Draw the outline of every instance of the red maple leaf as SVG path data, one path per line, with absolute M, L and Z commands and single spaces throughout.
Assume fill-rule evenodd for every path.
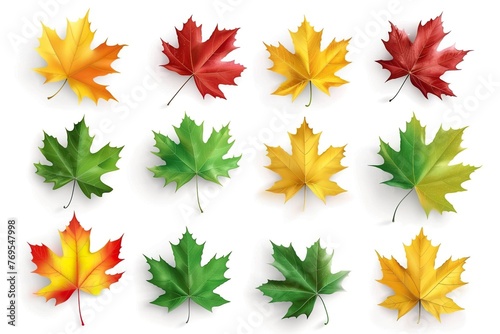
M 219 30 L 217 26 L 208 40 L 202 42 L 201 25 L 197 27 L 191 16 L 180 31 L 176 27 L 176 32 L 178 40 L 178 49 L 162 40 L 163 48 L 163 53 L 169 58 L 169 63 L 162 66 L 181 75 L 189 75 L 188 79 L 181 87 L 167 105 L 170 104 L 173 99 L 177 94 L 191 78 L 194 78 L 197 87 L 203 97 L 207 94 L 217 97 L 225 98 L 224 94 L 219 88 L 219 84 L 232 85 L 236 85 L 234 79 L 240 76 L 245 67 L 232 61 L 221 61 L 229 53 L 237 48 L 234 46 L 235 38 L 238 29 L 225 29 Z
M 390 60 L 377 60 L 378 63 L 391 72 L 387 81 L 393 79 L 406 76 L 403 85 L 409 77 L 412 84 L 420 90 L 427 99 L 428 92 L 441 98 L 442 94 L 450 96 L 455 96 L 449 87 L 447 83 L 439 78 L 448 70 L 457 70 L 456 65 L 462 61 L 464 56 L 470 51 L 457 50 L 454 45 L 439 51 L 437 50 L 443 38 L 449 33 L 444 33 L 440 14 L 437 18 L 429 20 L 424 26 L 420 21 L 414 42 L 411 42 L 404 30 L 398 29 L 392 22 L 388 40 L 383 42 L 387 50 L 394 58 Z M 401 87 L 396 94 L 397 95 L 401 89 Z M 394 96 L 390 101 L 396 97 Z

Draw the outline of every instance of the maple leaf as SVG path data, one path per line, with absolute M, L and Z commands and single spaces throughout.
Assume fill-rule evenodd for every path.
M 444 33 L 440 14 L 437 18 L 429 20 L 424 26 L 420 21 L 414 42 L 411 42 L 405 31 L 398 29 L 392 22 L 388 40 L 383 42 L 388 52 L 392 55 L 393 59 L 389 60 L 376 60 L 385 69 L 389 70 L 391 74 L 387 80 L 395 79 L 405 76 L 404 82 L 394 97 L 389 100 L 392 101 L 398 94 L 405 82 L 410 78 L 411 83 L 420 90 L 427 99 L 429 93 L 433 94 L 441 98 L 441 95 L 455 96 L 446 82 L 439 78 L 448 70 L 457 70 L 457 65 L 469 51 L 458 50 L 453 46 L 438 51 L 439 44 L 448 33 Z
M 232 61 L 222 61 L 229 53 L 237 48 L 234 46 L 235 38 L 238 29 L 225 29 L 219 30 L 217 25 L 208 40 L 202 42 L 202 26 L 197 26 L 191 16 L 181 30 L 176 29 L 178 41 L 178 48 L 173 47 L 172 45 L 162 40 L 163 49 L 163 53 L 168 57 L 169 63 L 162 66 L 181 75 L 188 75 L 189 77 L 172 98 L 167 105 L 169 105 L 178 93 L 191 78 L 194 78 L 196 86 L 204 98 L 207 93 L 214 97 L 226 98 L 218 86 L 222 84 L 227 85 L 236 85 L 234 79 L 240 76 L 245 67 Z
M 395 294 L 389 297 L 379 305 L 392 309 L 398 309 L 398 320 L 418 304 L 419 310 L 418 322 L 420 320 L 421 306 L 439 320 L 441 314 L 463 310 L 452 299 L 446 296 L 451 291 L 465 284 L 461 279 L 461 274 L 464 270 L 463 266 L 467 258 L 462 258 L 455 260 L 447 259 L 438 269 L 434 269 L 435 261 L 439 246 L 432 246 L 430 240 L 424 235 L 423 228 L 409 246 L 404 245 L 407 261 L 407 268 L 402 267 L 392 256 L 390 260 L 380 256 L 377 251 L 383 275 L 379 282 L 391 288 Z
M 111 66 L 114 60 L 118 59 L 118 54 L 124 45 L 108 45 L 105 41 L 92 50 L 91 46 L 95 32 L 90 31 L 89 10 L 84 17 L 75 22 L 67 21 L 66 39 L 61 39 L 54 29 L 49 28 L 42 23 L 43 30 L 42 35 L 39 39 L 40 45 L 36 50 L 47 63 L 45 68 L 38 68 L 34 70 L 46 77 L 46 82 L 56 82 L 64 80 L 63 84 L 57 92 L 48 98 L 49 99 L 57 95 L 67 82 L 78 97 L 80 103 L 84 96 L 91 99 L 97 104 L 99 98 L 106 100 L 112 99 L 116 100 L 104 85 L 96 83 L 94 78 L 117 72 Z
M 204 244 L 198 244 L 187 229 L 177 245 L 170 243 L 174 257 L 176 267 L 172 266 L 160 257 L 159 261 L 145 256 L 147 262 L 150 266 L 152 277 L 148 282 L 166 291 L 151 303 L 153 304 L 167 308 L 169 312 L 175 309 L 187 300 L 188 302 L 188 315 L 186 323 L 189 322 L 190 314 L 190 306 L 191 300 L 209 311 L 214 307 L 220 306 L 229 302 L 212 291 L 229 280 L 224 275 L 227 269 L 227 264 L 230 254 L 217 258 L 214 255 L 205 265 L 201 266 L 201 259 L 204 249 Z
M 318 32 L 310 25 L 308 21 L 304 17 L 304 21 L 295 33 L 290 31 L 291 37 L 296 54 L 289 52 L 281 43 L 277 47 L 270 45 L 264 43 L 270 55 L 273 65 L 269 70 L 279 73 L 287 78 L 278 88 L 273 94 L 280 95 L 292 94 L 292 102 L 303 90 L 309 83 L 310 95 L 309 103 L 305 106 L 310 106 L 312 99 L 312 84 L 329 96 L 329 87 L 337 87 L 348 82 L 334 74 L 349 63 L 345 58 L 347 51 L 348 40 L 335 41 L 335 39 L 323 50 L 321 51 L 322 30 Z
M 148 169 L 154 173 L 154 177 L 165 179 L 165 186 L 172 182 L 176 182 L 176 191 L 194 177 L 196 184 L 196 191 L 198 206 L 201 212 L 203 212 L 200 203 L 198 188 L 198 176 L 206 180 L 220 185 L 219 176 L 229 177 L 229 170 L 239 167 L 238 162 L 242 156 L 227 158 L 223 158 L 232 146 L 234 142 L 230 142 L 229 125 L 224 126 L 218 131 L 213 129 L 207 142 L 203 142 L 203 123 L 199 126 L 189 117 L 185 114 L 180 126 L 174 128 L 179 140 L 179 144 L 175 143 L 172 139 L 160 133 L 153 132 L 155 139 L 155 147 L 158 148 L 158 152 L 152 152 L 162 159 L 167 164 L 152 167 Z
M 81 324 L 84 325 L 80 307 L 80 291 L 95 295 L 99 295 L 101 291 L 119 280 L 123 273 L 107 274 L 106 272 L 122 261 L 119 257 L 122 237 L 116 240 L 107 242 L 102 248 L 95 252 L 90 252 L 90 229 L 86 230 L 82 227 L 75 214 L 65 230 L 59 233 L 62 247 L 62 256 L 58 255 L 46 246 L 42 244 L 41 246 L 29 244 L 31 249 L 32 261 L 37 267 L 33 272 L 50 279 L 50 284 L 39 290 L 36 294 L 45 297 L 46 301 L 54 298 L 57 305 L 67 301 L 75 291 L 77 291 L 78 305 Z
M 101 181 L 101 176 L 106 173 L 117 170 L 116 164 L 119 159 L 119 154 L 123 147 L 112 147 L 108 144 L 93 154 L 90 150 L 94 137 L 89 135 L 89 128 L 86 126 L 84 118 L 74 126 L 72 131 L 66 130 L 67 136 L 67 146 L 63 147 L 55 137 L 51 136 L 44 132 L 43 146 L 40 150 L 44 156 L 53 165 L 46 165 L 39 163 L 35 163 L 36 173 L 45 178 L 45 182 L 54 182 L 53 189 L 57 189 L 73 181 L 73 186 L 70 201 L 64 208 L 68 207 L 72 200 L 76 184 L 78 184 L 85 196 L 89 198 L 94 194 L 101 197 L 103 193 L 112 191 L 112 188 Z
M 298 128 L 296 134 L 289 133 L 292 149 L 291 155 L 286 152 L 280 147 L 271 147 L 266 145 L 267 149 L 267 155 L 271 160 L 271 164 L 265 167 L 280 175 L 282 179 L 275 182 L 273 186 L 267 190 L 276 193 L 281 193 L 285 194 L 285 202 L 295 195 L 300 189 L 304 187 L 304 208 L 305 206 L 306 186 L 319 198 L 325 202 L 328 195 L 333 196 L 346 191 L 337 185 L 337 183 L 330 180 L 330 176 L 346 168 L 340 162 L 344 156 L 344 152 L 345 146 L 341 147 L 336 147 L 330 146 L 322 154 L 318 154 L 318 146 L 321 133 L 314 133 L 304 118 L 302 125 Z
M 325 325 L 329 323 L 329 315 L 321 294 L 331 294 L 338 291 L 343 291 L 341 284 L 344 278 L 348 275 L 349 271 L 340 271 L 334 274 L 331 273 L 331 264 L 333 256 L 333 252 L 329 254 L 326 252 L 326 248 L 321 248 L 319 239 L 311 247 L 307 248 L 306 258 L 303 261 L 298 257 L 292 245 L 288 247 L 276 245 L 272 241 L 274 263 L 273 261 L 273 266 L 281 272 L 286 279 L 283 281 L 269 280 L 258 288 L 263 294 L 272 298 L 271 302 L 291 302 L 292 304 L 283 318 L 297 317 L 304 313 L 308 319 L 314 307 L 317 296 L 321 301 L 325 310 L 327 319 Z
M 403 200 L 415 189 L 420 202 L 427 215 L 434 209 L 440 213 L 444 211 L 456 212 L 452 204 L 445 198 L 446 194 L 465 190 L 460 184 L 470 179 L 470 174 L 478 168 L 473 166 L 460 164 L 448 165 L 458 153 L 464 150 L 461 146 L 463 132 L 466 128 L 444 130 L 441 126 L 431 143 L 425 145 L 425 127 L 421 126 L 420 121 L 413 115 L 411 121 L 407 122 L 405 132 L 400 130 L 400 136 L 401 140 L 400 151 L 396 151 L 380 139 L 380 154 L 384 160 L 383 164 L 374 166 L 393 175 L 393 179 L 382 182 L 388 185 L 411 190 L 398 204 L 392 219 L 394 223 L 397 209 Z

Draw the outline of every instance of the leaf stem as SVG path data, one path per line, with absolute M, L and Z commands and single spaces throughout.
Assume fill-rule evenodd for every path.
M 409 73 L 405 78 L 402 84 L 397 92 L 394 97 L 389 100 L 389 102 L 392 102 L 396 97 L 399 93 L 407 80 L 410 75 Z
M 396 213 L 400 205 L 408 195 L 412 192 L 414 188 L 412 188 L 401 200 L 396 207 L 392 218 L 392 222 L 395 222 L 395 219 Z
M 189 322 L 190 318 L 191 306 L 190 308 L 191 302 L 191 298 L 188 298 L 188 316 L 186 322 L 187 323 Z
M 306 185 L 304 185 L 303 198 L 303 211 L 305 211 L 306 201 L 306 193 L 307 189 Z
M 49 100 L 56 96 L 62 89 L 65 85 L 67 83 L 67 79 L 66 78 L 62 86 L 51 96 L 47 97 L 48 100 L 49 98 Z
M 318 294 L 317 296 L 318 296 L 322 303 L 326 314 L 326 322 L 323 324 L 326 325 L 329 323 L 329 316 L 328 311 L 325 304 L 323 299 L 322 299 L 321 295 Z
M 76 184 L 76 179 L 74 179 L 73 184 L 71 195 L 70 199 L 67 205 L 62 207 L 65 209 L 67 209 L 71 203 L 73 198 L 74 193 Z
M 83 326 L 85 325 L 83 321 L 82 315 L 81 312 L 80 295 L 80 289 L 77 289 L 77 294 L 78 306 L 79 314 L 82 327 Z
M 309 107 L 311 105 L 312 101 L 312 83 L 313 82 L 309 81 L 309 86 L 310 98 L 308 104 L 305 105 L 305 107 Z
M 196 191 L 198 207 L 199 207 L 201 213 L 203 213 L 203 210 L 200 203 L 199 193 L 198 180 L 198 175 L 195 176 Z
M 193 76 L 192 74 L 182 85 L 178 90 L 173 96 L 167 104 L 168 107 L 170 104 L 177 95 L 187 83 Z
M 418 315 L 417 324 L 421 323 L 420 322 L 421 316 L 421 310 L 422 306 L 421 304 L 421 300 L 419 300 Z

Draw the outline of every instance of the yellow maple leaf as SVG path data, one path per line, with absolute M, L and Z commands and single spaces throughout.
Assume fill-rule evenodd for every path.
M 445 295 L 451 291 L 465 284 L 461 279 L 461 274 L 464 270 L 463 266 L 468 257 L 455 260 L 448 259 L 438 269 L 434 269 L 435 261 L 439 246 L 433 246 L 430 241 L 425 235 L 422 228 L 410 245 L 404 245 L 407 259 L 407 268 L 402 267 L 395 258 L 388 259 L 377 254 L 381 265 L 383 276 L 378 282 L 389 286 L 395 293 L 379 305 L 392 309 L 398 309 L 398 319 L 407 313 L 418 304 L 420 321 L 421 306 L 439 320 L 441 314 L 455 312 L 463 309 L 450 298 Z
M 56 95 L 67 82 L 78 97 L 80 103 L 83 97 L 91 98 L 96 104 L 99 98 L 106 100 L 115 99 L 105 86 L 95 82 L 94 78 L 117 72 L 111 66 L 112 62 L 118 58 L 118 54 L 124 45 L 107 45 L 106 42 L 102 43 L 94 49 L 90 49 L 95 33 L 90 30 L 90 23 L 88 19 L 89 12 L 87 12 L 85 17 L 75 22 L 67 21 L 66 39 L 61 39 L 54 29 L 49 28 L 42 23 L 43 30 L 42 35 L 39 39 L 40 45 L 36 50 L 47 63 L 46 67 L 40 68 L 34 70 L 46 77 L 45 83 L 50 82 L 56 82 L 64 80 L 64 82 L 60 89 L 53 95 L 49 97 L 49 99 Z
M 276 193 L 281 193 L 285 194 L 285 202 L 295 195 L 300 189 L 304 187 L 304 206 L 305 202 L 306 186 L 319 198 L 324 202 L 327 195 L 333 196 L 346 191 L 335 182 L 330 180 L 330 176 L 346 168 L 340 162 L 344 155 L 345 146 L 341 147 L 336 147 L 330 146 L 322 154 L 318 154 L 318 146 L 321 133 L 314 134 L 305 119 L 302 124 L 298 129 L 296 134 L 289 133 L 292 149 L 291 155 L 286 152 L 280 147 L 271 147 L 266 145 L 271 164 L 266 167 L 280 175 L 282 179 L 276 182 L 268 191 Z
M 305 17 L 297 32 L 290 32 L 296 54 L 289 52 L 280 42 L 278 47 L 270 45 L 264 43 L 267 49 L 270 54 L 270 58 L 273 62 L 273 66 L 268 69 L 283 75 L 287 78 L 278 88 L 273 94 L 280 95 L 285 95 L 292 94 L 292 102 L 303 91 L 308 83 L 310 87 L 310 100 L 307 106 L 311 105 L 312 97 L 312 84 L 329 96 L 329 87 L 337 87 L 348 82 L 334 74 L 349 63 L 345 58 L 347 51 L 347 46 L 350 39 L 338 41 L 333 40 L 322 52 L 321 48 L 322 30 L 318 32 L 310 25 Z

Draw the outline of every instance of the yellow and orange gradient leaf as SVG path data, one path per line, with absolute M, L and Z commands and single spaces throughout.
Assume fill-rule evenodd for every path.
M 55 30 L 47 27 L 42 23 L 43 30 L 42 35 L 39 39 L 40 45 L 36 50 L 47 63 L 46 67 L 34 69 L 46 78 L 45 83 L 52 82 L 64 81 L 60 89 L 53 95 L 49 99 L 56 95 L 67 82 L 78 98 L 79 103 L 85 97 L 92 99 L 96 104 L 100 98 L 106 100 L 115 99 L 113 95 L 107 90 L 107 86 L 96 83 L 94 78 L 118 72 L 110 66 L 118 58 L 118 54 L 124 45 L 107 45 L 106 40 L 94 49 L 90 49 L 94 38 L 95 31 L 90 31 L 89 12 L 84 17 L 75 22 L 67 21 L 66 39 L 61 39 Z
M 78 304 L 81 322 L 84 326 L 80 308 L 80 291 L 94 295 L 98 295 L 101 291 L 119 280 L 123 273 L 107 274 L 106 271 L 112 268 L 122 261 L 119 257 L 122 237 L 113 241 L 109 241 L 99 250 L 95 252 L 90 252 L 90 230 L 85 230 L 74 215 L 66 229 L 59 233 L 62 247 L 62 256 L 58 255 L 46 246 L 31 245 L 32 262 L 38 266 L 33 272 L 50 279 L 50 283 L 35 294 L 45 297 L 47 301 L 53 298 L 55 299 L 55 306 L 69 299 L 76 289 L 78 296 Z

